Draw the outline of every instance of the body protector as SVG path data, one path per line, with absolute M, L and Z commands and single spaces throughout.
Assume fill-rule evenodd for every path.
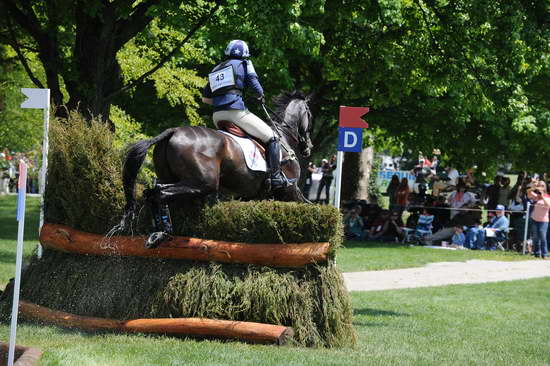
M 263 95 L 263 89 L 260 84 L 252 62 L 249 60 L 231 58 L 216 66 L 208 76 L 208 82 L 203 92 L 203 96 L 207 98 L 213 98 L 213 103 L 215 110 L 225 110 L 238 109 L 242 110 L 246 109 L 242 96 L 245 89 L 250 89 L 252 93 L 259 96 Z
M 244 87 L 243 83 L 237 84 L 237 74 L 235 64 L 229 60 L 216 66 L 208 76 L 210 87 L 213 95 L 216 96 L 227 94 L 233 94 L 242 95 Z M 242 61 L 245 71 L 245 79 L 246 77 L 246 61 Z

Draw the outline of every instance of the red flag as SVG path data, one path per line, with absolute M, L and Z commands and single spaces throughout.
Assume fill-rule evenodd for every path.
M 369 112 L 369 107 L 356 107 L 340 106 L 339 117 L 339 127 L 362 128 L 368 128 L 368 123 L 364 121 L 361 117 L 365 114 Z

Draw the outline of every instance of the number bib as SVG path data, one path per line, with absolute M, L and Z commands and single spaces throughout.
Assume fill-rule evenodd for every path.
M 208 76 L 211 89 L 213 93 L 223 88 L 231 87 L 232 88 L 236 87 L 234 71 L 232 65 L 227 65 L 229 66 L 224 67 L 209 74 Z

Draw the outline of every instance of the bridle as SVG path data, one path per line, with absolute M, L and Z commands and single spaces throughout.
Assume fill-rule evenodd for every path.
M 303 99 L 303 104 L 305 111 L 308 117 L 308 130 L 304 131 L 304 133 L 300 133 L 300 125 L 296 126 L 298 133 L 295 133 L 294 126 L 289 125 L 278 113 L 274 111 L 268 106 L 264 103 L 261 104 L 267 116 L 272 123 L 275 131 L 278 135 L 279 139 L 281 139 L 280 133 L 281 133 L 280 129 L 285 127 L 287 132 L 286 134 L 290 137 L 297 143 L 301 145 L 307 144 L 307 133 L 309 132 L 311 116 L 312 116 L 307 101 Z M 279 123 L 274 123 L 271 118 L 270 113 L 272 114 Z

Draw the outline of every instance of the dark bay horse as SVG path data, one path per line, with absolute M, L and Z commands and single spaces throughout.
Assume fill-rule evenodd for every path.
M 267 173 L 252 171 L 247 167 L 240 146 L 230 137 L 225 134 L 209 128 L 187 126 L 168 129 L 156 137 L 138 142 L 129 147 L 123 167 L 123 182 L 126 201 L 125 213 L 120 226 L 124 228 L 134 216 L 136 207 L 135 186 L 137 175 L 149 148 L 154 145 L 153 162 L 158 181 L 154 189 L 145 192 L 148 202 L 152 207 L 156 230 L 149 238 L 146 246 L 154 247 L 168 236 L 171 231 L 167 204 L 181 200 L 203 197 L 216 192 L 228 192 L 245 199 L 272 197 L 279 200 L 307 202 L 296 184 L 270 193 L 265 185 Z M 299 179 L 300 173 L 300 166 L 295 154 L 295 150 L 305 157 L 309 156 L 312 146 L 310 137 L 311 117 L 307 98 L 298 92 L 283 94 L 274 99 L 277 109 L 273 123 L 273 128 L 281 140 L 283 156 L 281 167 L 286 177 Z

